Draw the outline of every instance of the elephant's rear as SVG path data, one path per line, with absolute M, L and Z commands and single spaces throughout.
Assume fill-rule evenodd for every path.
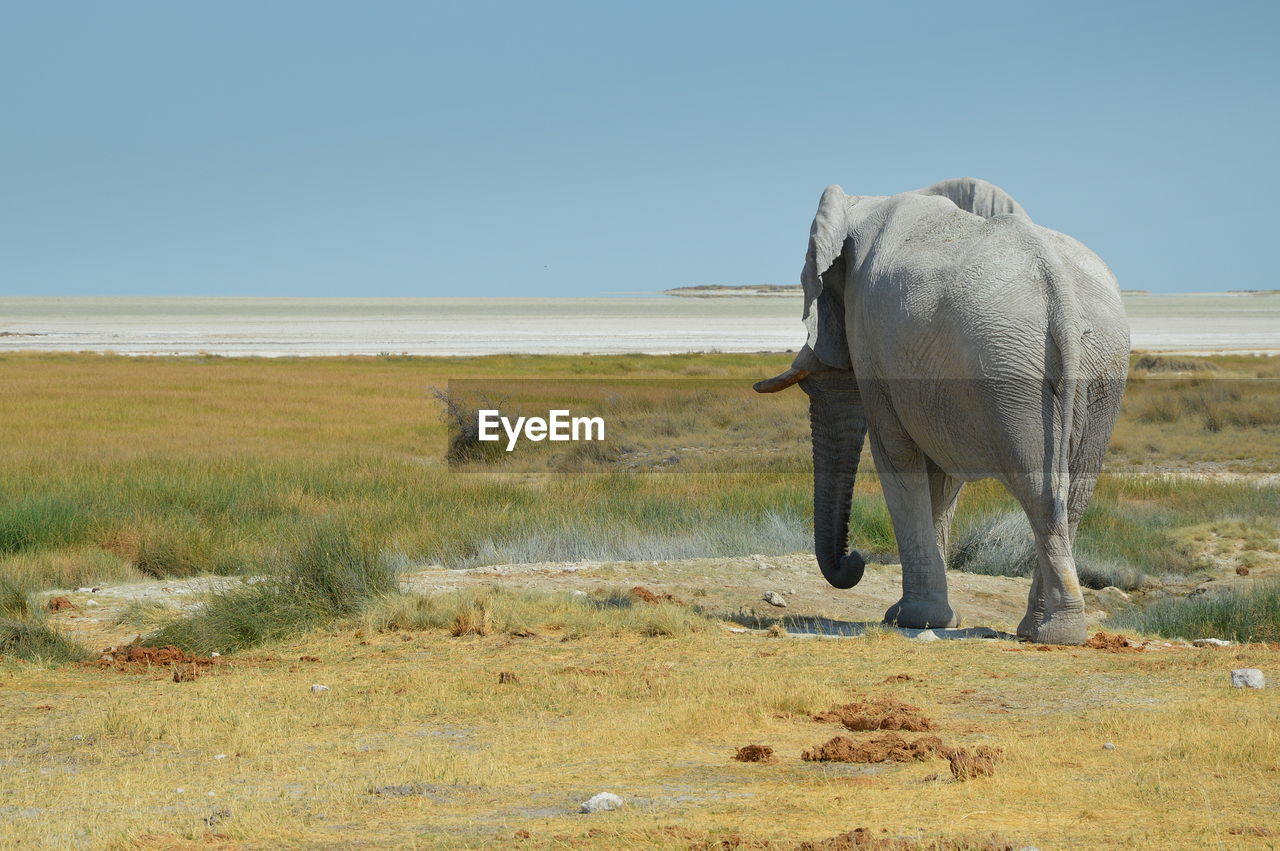
M 972 397 L 982 400 L 982 411 L 973 427 L 987 448 L 969 468 L 958 471 L 965 478 L 997 477 L 1024 500 L 1037 499 L 1043 516 L 1058 524 L 1079 513 L 1072 507 L 1088 497 L 1070 482 L 1096 479 L 1119 408 L 1128 361 L 1128 330 L 1115 277 L 1099 258 L 1075 240 L 1023 220 L 1004 216 L 991 219 L 952 281 L 934 317 L 968 342 L 957 345 L 967 354 L 959 371 L 973 375 Z

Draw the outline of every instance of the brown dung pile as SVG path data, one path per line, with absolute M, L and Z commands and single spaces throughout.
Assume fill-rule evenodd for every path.
M 813 715 L 815 721 L 841 724 L 851 731 L 902 730 L 913 732 L 924 732 L 932 729 L 932 723 L 916 706 L 889 698 L 875 698 L 868 700 L 860 700 Z
M 630 594 L 635 598 L 641 601 L 649 604 L 670 603 L 680 605 L 684 605 L 683 601 L 675 597 L 669 593 L 658 594 L 642 586 L 635 586 L 630 590 Z
M 953 775 L 956 779 L 962 781 L 977 777 L 993 776 L 995 768 L 995 764 L 1002 755 L 1001 749 L 984 745 L 980 745 L 971 752 L 965 748 L 957 748 L 952 750 L 946 755 Z
M 806 761 L 842 762 L 868 764 L 872 763 L 922 761 L 935 756 L 947 757 L 953 751 L 936 736 L 922 736 L 909 743 L 899 734 L 891 732 L 860 743 L 843 736 L 836 736 L 824 744 L 802 752 L 802 759 Z
M 1097 632 L 1086 641 L 1084 646 L 1109 652 L 1139 652 L 1145 649 L 1139 642 L 1124 636 L 1102 632 Z
M 749 745 L 738 748 L 734 758 L 735 760 L 744 762 L 767 763 L 774 763 L 777 761 L 774 755 L 774 751 L 772 747 L 761 745 Z
M 181 678 L 174 681 L 188 681 L 208 668 L 218 664 L 221 660 L 187 653 L 174 646 L 156 647 L 145 646 L 135 642 L 128 645 L 106 648 L 95 662 L 87 663 L 100 668 L 134 673 L 157 667 L 174 667 Z

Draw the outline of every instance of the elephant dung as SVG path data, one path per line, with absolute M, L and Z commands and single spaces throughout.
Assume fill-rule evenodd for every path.
M 841 724 L 851 731 L 892 730 L 904 730 L 914 732 L 924 732 L 932 729 L 932 723 L 916 706 L 890 698 L 877 698 L 865 701 L 855 701 L 812 716 L 815 721 Z
M 802 752 L 802 759 L 806 761 L 824 761 L 858 763 L 870 763 L 922 761 L 936 755 L 946 757 L 952 751 L 936 736 L 921 736 L 909 744 L 900 734 L 890 732 L 863 742 L 856 742 L 848 737 L 838 736 L 823 744 Z
M 994 774 L 995 764 L 1003 753 L 1000 749 L 982 745 L 970 751 L 966 748 L 957 748 L 947 754 L 953 776 L 958 780 L 962 781 L 977 777 L 990 776 Z

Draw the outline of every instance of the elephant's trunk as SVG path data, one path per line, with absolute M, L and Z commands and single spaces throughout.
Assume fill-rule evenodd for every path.
M 801 385 L 809 396 L 814 472 L 814 510 L 815 554 L 824 578 L 834 587 L 844 589 L 856 585 L 863 576 L 865 562 L 857 551 L 848 551 L 849 522 L 853 488 L 867 426 L 863 407 L 853 374 L 846 371 L 831 371 L 808 376 Z

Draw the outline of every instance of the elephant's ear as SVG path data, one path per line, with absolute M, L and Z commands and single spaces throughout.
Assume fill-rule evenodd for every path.
M 828 368 L 850 369 L 851 365 L 845 332 L 844 303 L 845 265 L 843 251 L 848 235 L 848 208 L 851 200 L 839 185 L 832 185 L 824 191 L 812 224 L 805 262 L 801 277 L 805 299 L 804 322 L 807 333 L 806 351 L 802 350 L 800 359 L 808 360 L 799 367 L 813 370 L 812 355 Z
M 1030 217 L 1018 202 L 1003 189 L 985 180 L 966 177 L 943 181 L 915 191 L 911 194 L 931 195 L 947 197 L 961 209 L 988 219 L 997 215 L 1008 214 L 1030 221 Z

